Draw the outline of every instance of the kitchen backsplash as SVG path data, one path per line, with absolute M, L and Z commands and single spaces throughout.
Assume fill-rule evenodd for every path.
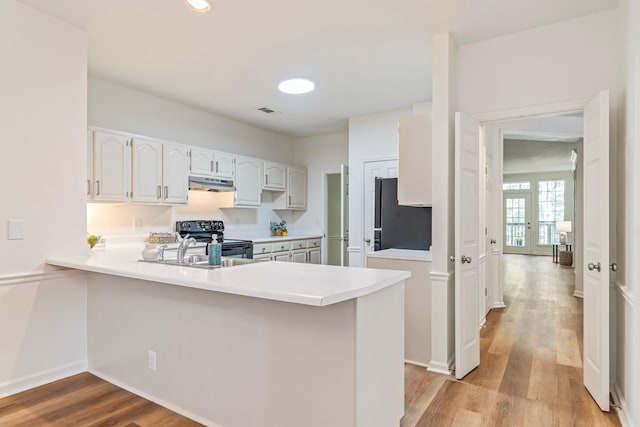
M 189 205 L 165 206 L 125 204 L 120 205 L 92 203 L 87 203 L 87 228 L 89 233 L 104 236 L 145 234 L 152 231 L 156 232 L 173 231 L 176 221 L 187 219 L 220 219 L 224 221 L 227 235 L 231 237 L 265 236 L 269 234 L 269 225 L 271 220 L 278 221 L 285 219 L 289 226 L 289 231 L 293 233 L 302 231 L 296 229 L 296 220 L 305 213 L 288 211 L 273 212 L 271 193 L 263 191 L 263 201 L 261 206 L 256 209 L 228 208 L 218 208 L 221 198 L 231 196 L 233 193 L 216 193 L 196 191 L 189 191 Z M 304 230 L 318 232 L 320 230 Z

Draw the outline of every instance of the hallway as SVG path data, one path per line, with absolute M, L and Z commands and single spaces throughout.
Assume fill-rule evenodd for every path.
M 481 332 L 481 365 L 459 382 L 453 377 L 430 373 L 417 366 L 405 365 L 405 415 L 401 427 L 457 426 L 620 426 L 615 412 L 602 413 L 584 387 L 582 379 L 582 300 L 573 296 L 574 284 L 573 270 L 553 263 L 548 256 L 504 255 L 505 299 L 506 308 L 492 310 L 487 316 L 487 321 Z

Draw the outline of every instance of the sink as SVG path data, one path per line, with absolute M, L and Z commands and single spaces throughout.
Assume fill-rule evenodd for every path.
M 260 262 L 260 260 L 241 258 L 236 258 L 222 257 L 221 261 L 221 265 L 217 266 L 211 265 L 208 264 L 208 256 L 203 254 L 198 254 L 194 255 L 189 255 L 185 257 L 185 263 L 178 263 L 176 259 L 154 260 L 139 260 L 142 262 L 148 262 L 160 264 L 181 266 L 205 269 L 213 269 L 231 267 L 245 265 Z

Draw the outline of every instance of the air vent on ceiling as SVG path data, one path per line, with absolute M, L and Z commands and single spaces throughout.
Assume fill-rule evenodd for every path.
M 262 108 L 258 108 L 258 110 L 263 112 L 267 114 L 276 113 L 276 111 L 271 109 L 267 107 L 260 107 Z

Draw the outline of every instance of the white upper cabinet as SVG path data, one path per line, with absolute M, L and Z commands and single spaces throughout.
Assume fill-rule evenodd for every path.
M 307 169 L 303 167 L 293 166 L 288 166 L 286 169 L 286 191 L 283 193 L 274 193 L 273 204 L 273 209 L 284 210 L 306 210 L 307 206 Z
M 262 162 L 257 159 L 241 156 L 236 156 L 236 165 L 235 184 L 236 188 L 234 200 L 234 207 L 255 207 L 260 206 L 261 202 L 262 170 Z
M 399 135 L 399 162 L 398 185 L 398 201 L 399 205 L 418 206 L 432 206 L 432 121 L 431 114 L 417 114 L 403 117 L 399 121 L 398 129 Z
M 160 203 L 162 200 L 162 184 L 163 148 L 162 143 L 142 138 L 135 137 L 132 141 L 132 201 L 143 203 Z
M 189 154 L 189 158 L 190 174 L 193 175 L 205 176 L 209 177 L 213 175 L 214 171 L 214 152 L 213 150 L 197 147 L 190 147 Z
M 289 167 L 287 170 L 287 191 L 288 199 L 287 197 L 288 208 L 293 209 L 299 209 L 303 210 L 307 208 L 307 172 L 306 168 L 296 167 Z
M 214 151 L 214 157 L 213 176 L 217 178 L 226 179 L 234 179 L 235 175 L 235 155 L 223 152 L 218 151 Z
M 264 190 L 279 191 L 284 191 L 286 187 L 287 166 L 279 163 L 264 161 L 263 164 L 263 183 L 262 187 Z
M 113 132 L 99 131 L 95 130 L 93 134 L 93 200 L 98 201 L 125 202 L 129 200 L 130 196 L 130 169 L 131 155 L 129 139 L 126 135 Z
M 133 192 L 132 201 L 140 203 L 157 203 L 178 204 L 187 203 L 188 195 L 188 147 L 180 144 L 172 144 L 136 137 L 132 141 L 132 172 Z
M 181 204 L 188 202 L 188 147 L 181 144 L 173 144 L 165 143 L 163 146 L 163 180 L 162 197 L 164 203 Z
M 87 200 L 91 200 L 93 197 L 93 188 L 94 172 L 94 168 L 93 164 L 94 160 L 93 134 L 90 129 L 87 133 L 87 183 L 86 192 Z

